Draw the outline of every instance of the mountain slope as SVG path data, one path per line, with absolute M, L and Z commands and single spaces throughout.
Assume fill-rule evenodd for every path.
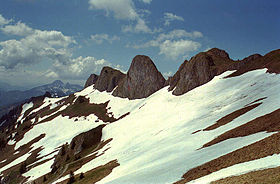
M 132 100 L 112 96 L 113 92 L 99 91 L 92 86 L 67 97 L 34 99 L 23 105 L 14 127 L 2 129 L 0 140 L 7 143 L 1 148 L 0 161 L 0 171 L 4 177 L 3 181 L 18 183 L 32 181 L 39 183 L 67 183 L 70 171 L 74 171 L 75 183 L 142 183 L 207 183 L 231 176 L 244 174 L 254 170 L 267 171 L 260 169 L 275 168 L 280 165 L 279 161 L 280 153 L 279 138 L 280 122 L 279 118 L 280 108 L 280 76 L 265 68 L 257 68 L 232 76 L 237 71 L 227 71 L 213 77 L 210 81 L 191 90 L 179 96 L 174 96 L 167 86 L 144 98 Z M 80 173 L 84 173 L 84 179 L 79 179 Z M 279 63 L 280 59 L 273 61 Z
M 78 85 L 68 84 L 70 83 L 64 84 L 61 80 L 57 80 L 52 83 L 36 87 L 33 88 L 25 91 L 19 91 L 19 90 L 0 92 L 0 104 L 1 110 L 0 116 L 8 112 L 6 110 L 3 113 L 2 110 L 6 109 L 8 110 L 15 106 L 16 105 L 24 102 L 28 100 L 29 98 L 42 95 L 46 92 L 50 92 L 51 93 L 53 97 L 59 97 L 66 96 L 81 90 L 83 88 L 82 87 Z

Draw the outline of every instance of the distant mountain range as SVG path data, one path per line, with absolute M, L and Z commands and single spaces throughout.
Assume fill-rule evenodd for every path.
M 9 89 L 14 89 L 13 87 L 9 85 L 1 82 L 0 87 L 0 116 L 7 112 L 17 105 L 24 102 L 28 99 L 32 97 L 39 96 L 45 94 L 47 91 L 51 93 L 52 97 L 59 97 L 66 96 L 81 90 L 83 87 L 79 85 L 66 83 L 65 85 L 61 80 L 57 80 L 53 82 L 52 83 L 32 88 L 32 89 L 27 90 L 23 91 L 17 90 L 11 90 Z
M 24 91 L 22 90 L 26 90 L 30 89 L 28 87 L 18 86 L 10 85 L 10 84 L 6 82 L 0 81 L 0 91 L 11 91 L 16 90 L 20 90 Z

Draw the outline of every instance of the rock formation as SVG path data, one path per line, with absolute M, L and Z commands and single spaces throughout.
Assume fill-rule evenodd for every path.
M 217 48 L 213 48 L 206 52 L 202 52 L 191 58 L 189 61 L 187 60 L 181 65 L 176 73 L 166 81 L 156 67 L 152 60 L 147 56 L 139 55 L 134 58 L 126 75 L 117 70 L 107 67 L 103 68 L 99 77 L 96 75 L 91 75 L 86 83 L 85 87 L 95 83 L 95 88 L 101 91 L 113 92 L 113 95 L 119 97 L 133 99 L 138 99 L 147 97 L 165 86 L 170 86 L 169 89 L 175 95 L 181 95 L 195 88 L 208 82 L 218 75 L 229 70 L 238 70 L 228 77 L 236 76 L 251 70 L 262 68 L 268 68 L 268 72 L 280 73 L 280 64 L 277 59 L 280 54 L 280 50 L 273 51 L 263 56 L 259 54 L 255 54 L 240 60 L 235 61 L 231 59 L 226 51 Z
M 94 88 L 102 92 L 105 91 L 110 92 L 114 91 L 113 90 L 125 76 L 125 74 L 124 74 L 118 70 L 114 69 L 110 67 L 104 67 L 101 72 L 100 75 L 97 80 L 95 84 Z
M 280 72 L 280 59 L 279 61 L 280 55 L 280 49 L 278 49 L 270 52 L 263 56 L 259 55 L 260 54 L 255 54 L 243 59 L 237 71 L 230 75 L 229 77 L 233 77 L 236 76 L 241 75 L 246 72 L 258 69 L 267 68 L 269 73 L 275 73 L 279 74 Z
M 99 76 L 95 74 L 91 74 L 89 78 L 87 80 L 84 86 L 84 88 L 86 88 L 94 84 L 95 84 L 98 79 Z
M 149 96 L 163 87 L 164 87 L 165 81 L 164 77 L 162 75 L 157 69 L 155 65 L 151 59 L 148 56 L 138 55 L 133 60 L 126 76 L 125 77 L 120 83 L 116 89 L 113 93 L 114 97 L 115 96 L 132 99 L 137 99 L 144 98 Z
M 181 65 L 179 69 L 169 81 L 169 86 L 170 84 L 169 91 L 174 90 L 173 93 L 175 95 L 181 95 L 197 87 L 206 83 L 212 79 L 216 76 L 227 70 L 230 66 L 234 64 L 234 61 L 230 59 L 228 54 L 223 50 L 218 49 L 214 48 L 208 51 L 200 53 L 193 57 L 192 57 L 190 61 L 186 61 Z

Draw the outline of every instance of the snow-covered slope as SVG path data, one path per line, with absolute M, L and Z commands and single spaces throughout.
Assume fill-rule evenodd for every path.
M 0 172 L 5 176 L 9 175 L 9 169 L 18 167 L 25 160 L 37 151 L 33 163 L 27 163 L 27 171 L 23 173 L 22 182 L 37 181 L 43 181 L 42 176 L 47 174 L 48 182 L 55 183 L 68 181 L 70 164 L 66 164 L 51 177 L 51 166 L 54 162 L 61 146 L 70 142 L 75 136 L 104 124 L 101 141 L 99 145 L 80 159 L 88 160 L 78 167 L 71 169 L 78 178 L 80 173 L 85 173 L 85 184 L 92 173 L 97 172 L 96 168 L 104 167 L 115 160 L 116 164 L 107 174 L 101 173 L 97 183 L 111 184 L 154 183 L 160 184 L 177 182 L 185 183 L 189 180 L 182 180 L 185 173 L 197 167 L 237 150 L 241 150 L 247 146 L 275 135 L 277 131 L 266 131 L 265 129 L 242 136 L 233 136 L 229 138 L 208 146 L 204 146 L 219 136 L 224 134 L 259 117 L 272 113 L 280 108 L 280 75 L 267 73 L 265 68 L 248 72 L 240 76 L 224 78 L 234 71 L 229 71 L 217 76 L 211 81 L 180 96 L 175 96 L 168 92 L 168 86 L 158 91 L 147 98 L 134 100 L 115 97 L 110 93 L 97 91 L 91 86 L 71 97 L 73 103 L 66 103 L 68 98 L 46 99 L 39 105 L 29 103 L 24 106 L 22 114 L 17 121 L 25 122 L 27 116 L 33 125 L 24 134 L 22 138 L 12 137 L 10 141 L 14 144 L 7 147 L 16 155 L 12 160 L 6 155 L 0 157 Z M 254 160 L 230 165 L 212 172 L 195 177 L 190 183 L 208 183 L 226 177 L 245 173 L 256 170 L 280 166 L 278 154 L 272 156 L 266 155 Z M 113 122 L 103 122 L 98 114 L 92 113 L 79 116 L 68 115 L 64 112 L 77 102 L 78 97 L 84 97 L 89 100 L 89 104 L 100 104 L 108 102 L 106 108 L 108 116 L 117 119 Z M 257 105 L 245 113 L 241 113 L 229 122 L 210 130 L 206 129 L 222 118 L 245 107 Z M 40 112 L 40 117 L 30 116 L 36 112 Z M 44 109 L 51 112 L 43 116 Z M 30 149 L 22 149 L 26 144 Z M 39 139 L 34 141 L 34 137 Z

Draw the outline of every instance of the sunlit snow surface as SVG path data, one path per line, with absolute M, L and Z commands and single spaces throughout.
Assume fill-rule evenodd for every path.
M 278 154 L 273 154 L 275 155 L 265 157 L 260 159 L 254 160 L 248 162 L 237 164 L 227 168 L 219 170 L 219 171 L 212 173 L 206 176 L 200 178 L 196 180 L 189 182 L 189 184 L 204 184 L 209 183 L 215 180 L 217 180 L 230 176 L 244 174 L 252 171 L 276 167 L 280 165 L 280 155 Z
M 228 72 L 216 77 L 208 83 L 180 96 L 175 96 L 169 91 L 167 86 L 145 99 L 131 100 L 115 97 L 108 93 L 94 90 L 92 85 L 74 96 L 84 96 L 90 99 L 90 103 L 103 103 L 109 101 L 108 111 L 113 113 L 116 118 L 130 112 L 128 116 L 118 121 L 108 125 L 104 128 L 102 137 L 103 141 L 113 138 L 111 142 L 98 152 L 100 156 L 81 167 L 75 174 L 88 171 L 116 159 L 120 165 L 114 169 L 112 173 L 97 183 L 128 184 L 172 183 L 179 180 L 188 170 L 269 136 L 274 133 L 262 132 L 244 137 L 233 138 L 203 149 L 199 149 L 206 143 L 225 132 L 248 122 L 256 118 L 274 111 L 280 107 L 280 76 L 266 73 L 266 69 L 249 72 L 239 77 L 223 78 L 233 72 Z M 70 141 L 75 136 L 100 125 L 94 122 L 98 118 L 91 114 L 86 120 L 81 118 L 76 122 L 72 119 L 60 116 L 49 122 L 36 125 L 30 131 L 25 134 L 23 139 L 16 144 L 16 148 L 30 141 L 41 134 L 47 135 L 33 146 L 33 150 L 43 145 L 44 149 L 40 152 L 41 156 L 49 154 L 63 144 Z M 219 119 L 245 106 L 254 101 L 263 97 L 267 97 L 260 106 L 237 118 L 228 124 L 211 131 L 203 131 L 193 134 L 191 133 L 205 128 L 213 124 Z M 235 175 L 245 172 L 236 165 L 217 172 L 207 176 L 207 183 L 222 177 L 227 177 L 231 173 Z M 51 160 L 43 165 L 33 168 L 24 175 L 33 176 L 30 180 L 40 176 L 38 172 L 45 173 L 50 170 Z M 261 161 L 256 160 L 250 164 L 250 169 L 260 169 L 259 163 L 268 165 L 271 160 L 279 158 L 275 156 Z M 44 105 L 55 105 L 51 102 L 45 101 Z M 58 180 L 57 182 L 67 178 L 67 177 Z M 277 161 L 275 166 L 280 165 Z
M 224 79 L 223 77 L 228 75 L 232 72 L 227 72 L 219 76 L 215 77 L 212 81 L 189 92 L 181 96 L 174 96 L 165 88 L 157 92 L 146 99 L 130 101 L 126 99 L 116 98 L 105 92 L 101 93 L 89 87 L 83 92 L 88 92 L 88 96 L 92 103 L 100 103 L 110 100 L 109 105 L 113 113 L 119 115 L 130 111 L 130 115 L 125 118 L 107 126 L 103 130 L 103 140 L 114 138 L 101 152 L 109 148 L 104 154 L 88 163 L 74 173 L 76 174 L 88 171 L 100 165 L 104 165 L 110 161 L 117 159 L 120 164 L 111 174 L 98 183 L 118 183 L 122 184 L 141 183 L 172 183 L 179 180 L 186 171 L 197 166 L 262 139 L 273 134 L 264 132 L 240 138 L 229 139 L 213 146 L 199 150 L 196 150 L 217 136 L 227 131 L 250 121 L 251 120 L 280 108 L 279 98 L 280 86 L 279 76 L 272 74 L 267 74 L 265 69 L 247 73 L 241 76 L 232 78 Z M 246 105 L 262 97 L 267 97 L 260 106 L 241 116 L 230 123 L 215 130 L 193 134 L 192 132 L 208 127 L 219 119 L 232 112 L 242 108 Z M 61 181 L 67 177 L 57 180 Z

